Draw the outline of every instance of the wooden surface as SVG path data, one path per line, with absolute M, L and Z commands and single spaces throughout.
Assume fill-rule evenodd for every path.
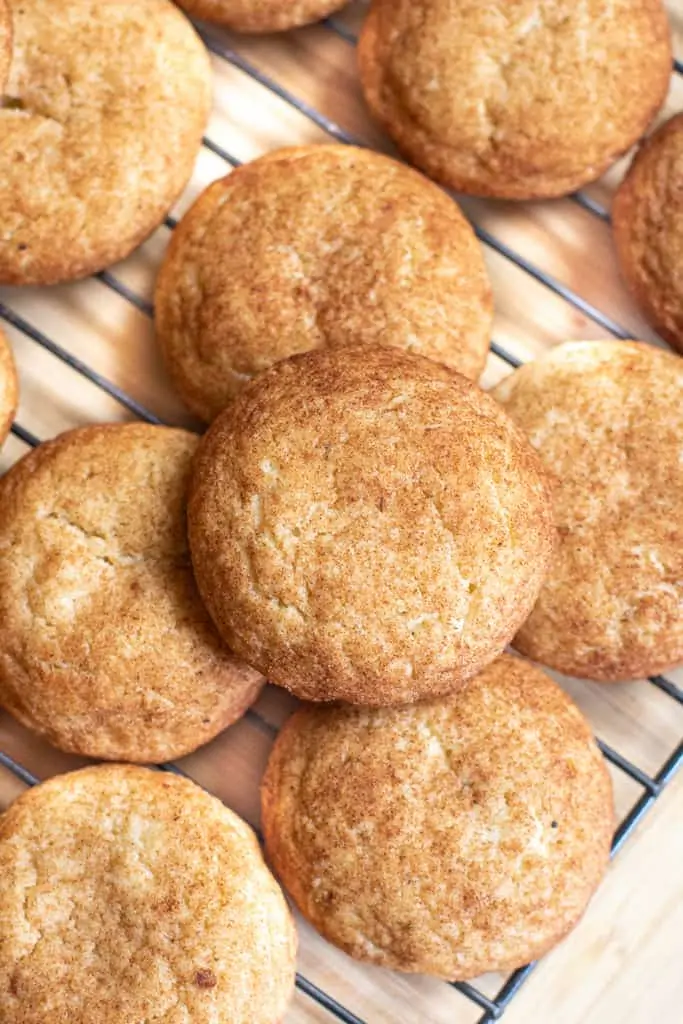
M 683 1024 L 683 972 L 679 967 L 683 918 L 683 775 L 672 784 L 612 866 L 609 877 L 577 931 L 537 969 L 504 1017 L 509 1024 Z M 98 280 L 47 290 L 3 289 L 0 301 L 163 419 L 176 423 L 192 423 L 170 390 L 156 353 L 150 318 Z M 637 336 L 655 341 L 622 288 L 614 264 L 609 227 L 570 199 L 540 204 L 465 203 L 467 211 L 486 230 Z M 353 46 L 322 25 L 278 38 L 251 40 L 211 33 L 216 39 L 358 139 L 390 151 L 389 144 L 367 120 L 355 75 Z M 482 1014 L 460 993 L 439 981 L 395 975 L 357 965 L 301 925 L 300 971 L 370 1024 L 474 1024 Z M 600 737 L 654 775 L 683 736 L 683 709 L 647 682 L 610 687 L 563 680 L 587 713 Z M 564 339 L 607 337 L 610 333 L 492 248 L 485 249 L 498 303 L 494 339 L 516 355 L 525 359 Z M 131 413 L 21 331 L 8 328 L 21 373 L 22 396 L 18 422 L 42 439 L 83 422 L 131 418 Z M 329 138 L 309 119 L 229 63 L 215 57 L 216 103 L 209 136 L 241 161 L 281 145 Z M 269 688 L 257 706 L 258 716 L 241 722 L 201 752 L 185 760 L 183 767 L 252 823 L 258 822 L 257 789 L 273 731 L 293 705 L 288 696 Z M 6 716 L 0 716 L 0 747 L 40 777 L 73 767 L 77 762 L 38 743 Z M 114 276 L 145 300 L 150 298 L 156 268 L 168 240 L 168 228 L 161 228 L 129 261 L 113 269 Z M 224 161 L 204 148 L 193 183 L 176 212 L 180 213 L 201 187 L 227 170 Z M 324 1024 L 334 1018 L 298 990 L 286 1024 Z M 620 772 L 614 773 L 618 813 L 624 814 L 643 791 Z M 587 193 L 606 205 L 624 164 L 591 189 Z M 678 55 L 683 57 L 683 2 L 670 0 Z M 9 775 L 0 771 L 0 800 L 4 805 L 23 788 Z M 683 109 L 683 76 L 673 76 L 668 110 Z M 492 355 L 483 382 L 489 385 L 509 371 L 504 362 Z M 0 455 L 3 469 L 26 450 L 14 437 Z M 354 5 L 338 20 L 355 31 L 363 11 Z M 503 979 L 489 976 L 477 982 L 492 997 Z

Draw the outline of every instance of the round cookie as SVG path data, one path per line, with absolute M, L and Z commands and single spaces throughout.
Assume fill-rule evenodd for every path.
M 13 3 L 13 59 L 0 121 L 3 143 L 0 155 L 0 282 L 14 284 L 49 284 L 85 276 L 124 258 L 160 224 L 190 179 L 211 104 L 211 71 L 206 51 L 187 20 L 169 0 L 138 0 L 134 3 L 105 3 L 95 0 L 24 0 Z
M 614 817 L 610 777 L 588 726 L 577 707 L 547 676 L 527 663 L 504 655 L 475 678 L 457 695 L 399 709 L 306 708 L 294 714 L 276 740 L 262 785 L 262 821 L 269 860 L 303 914 L 321 934 L 353 957 L 389 968 L 459 980 L 490 971 L 509 971 L 545 953 L 577 923 L 607 867 Z
M 623 277 L 648 319 L 664 339 L 683 354 L 683 114 L 678 114 L 660 127 L 642 146 L 616 194 L 612 208 L 612 221 L 618 259 Z
M 185 504 L 190 467 L 199 439 L 185 431 L 141 424 L 86 427 L 72 431 L 28 453 L 0 482 L 0 703 L 23 723 L 61 749 L 96 758 L 154 762 L 181 756 L 199 747 L 241 716 L 258 695 L 263 679 L 225 650 L 200 600 L 192 573 L 186 538 Z
M 294 984 L 296 936 L 286 901 L 265 864 L 252 830 L 222 803 L 186 779 L 133 766 L 106 765 L 60 776 L 25 793 L 0 819 L 0 984 L 3 1024 L 123 1024 L 146 1021 L 247 1024 L 275 1024 L 282 1020 Z
M 554 501 L 559 543 L 553 566 L 533 611 L 514 641 L 523 654 L 566 674 L 604 681 L 626 680 L 657 673 L 683 661 L 683 485 L 680 454 L 683 431 L 683 365 L 677 357 L 644 344 L 606 341 L 563 344 L 542 358 L 515 371 L 492 392 L 531 440 L 549 472 L 555 476 Z
M 278 363 L 249 386 L 222 413 L 202 441 L 193 469 L 188 512 L 190 547 L 199 588 L 216 625 L 232 648 L 276 683 L 309 700 L 337 700 L 376 705 L 395 704 L 451 692 L 500 653 L 530 612 L 549 566 L 554 537 L 547 483 L 533 450 L 496 403 L 465 378 L 436 363 L 392 348 L 357 346 L 311 352 Z
M 179 0 L 179 4 L 193 17 L 219 24 L 239 32 L 258 33 L 279 32 L 309 24 L 322 19 L 345 6 L 348 0 Z
M 211 185 L 184 217 L 174 234 L 158 280 L 155 301 L 157 335 L 176 389 L 193 412 L 210 422 L 249 379 L 284 357 L 315 348 L 359 342 L 391 345 L 425 355 L 476 379 L 482 371 L 488 351 L 493 312 L 491 291 L 479 244 L 456 204 L 432 183 L 409 168 L 382 155 L 353 147 L 329 145 L 284 149 L 250 163 Z
M 470 194 L 518 199 L 562 196 L 599 177 L 643 133 L 664 100 L 669 86 L 672 55 L 667 15 L 660 0 L 590 0 L 579 5 L 568 0 L 535 0 L 528 2 L 455 3 L 450 0 L 374 0 L 361 33 L 358 52 L 361 81 L 370 110 L 408 158 L 442 184 Z
M 15 415 L 18 401 L 18 385 L 17 374 L 11 349 L 4 334 L 0 330 L 0 446 L 4 441 L 8 434 Z

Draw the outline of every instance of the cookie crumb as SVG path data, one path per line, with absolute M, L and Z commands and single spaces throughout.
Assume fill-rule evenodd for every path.
M 209 969 L 201 969 L 196 972 L 195 979 L 195 983 L 198 987 L 207 989 L 214 988 L 217 984 L 217 980 L 214 973 Z

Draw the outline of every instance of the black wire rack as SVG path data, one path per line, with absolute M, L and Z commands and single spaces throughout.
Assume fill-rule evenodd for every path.
M 196 27 L 211 54 L 227 63 L 302 115 L 338 143 L 362 146 L 366 144 L 264 72 L 227 44 L 218 32 L 197 23 Z M 605 742 L 598 740 L 601 751 L 609 763 L 635 783 L 640 794 L 613 835 L 612 856 L 617 854 L 633 831 L 683 764 L 683 737 L 655 774 L 650 775 Z M 162 424 L 160 418 L 115 383 L 95 370 L 6 304 L 0 300 L 0 319 L 104 392 L 136 418 L 152 424 Z M 482 243 L 546 288 L 615 338 L 624 339 L 632 337 L 632 333 L 573 290 L 474 222 L 474 230 Z M 494 996 L 490 997 L 474 984 L 459 982 L 449 984 L 483 1012 L 476 1024 L 492 1024 L 500 1019 L 535 967 L 532 962 L 510 974 Z M 307 978 L 297 973 L 296 988 L 334 1018 L 347 1024 L 369 1024 Z M 95 275 L 99 281 L 146 316 L 153 317 L 153 306 L 108 270 Z M 0 751 L 0 765 L 28 787 L 38 784 L 40 780 L 6 752 Z M 661 676 L 653 676 L 646 682 L 683 708 L 683 690 L 674 682 Z M 609 222 L 609 211 L 589 195 L 579 191 L 570 198 L 589 213 Z M 355 34 L 337 19 L 327 19 L 320 25 L 352 47 L 356 42 Z M 205 137 L 202 145 L 232 168 L 240 166 L 242 162 L 213 139 Z M 35 448 L 42 440 L 16 421 L 11 428 L 14 436 L 26 446 Z M 523 362 L 493 338 L 490 350 L 513 369 Z M 245 717 L 271 738 L 278 730 L 252 708 Z M 683 76 L 683 61 L 674 59 L 673 74 Z M 159 765 L 160 770 L 186 774 L 175 765 Z M 164 222 L 169 230 L 176 228 L 177 220 L 169 215 Z

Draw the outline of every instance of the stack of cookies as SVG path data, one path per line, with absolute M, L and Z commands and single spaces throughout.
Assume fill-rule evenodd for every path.
M 19 799 L 0 820 L 0 1017 L 4 1024 L 175 1021 L 277 1024 L 294 987 L 295 932 L 290 912 L 249 828 L 216 800 L 170 770 L 149 770 L 198 749 L 245 714 L 267 680 L 305 701 L 276 739 L 261 791 L 266 855 L 301 913 L 330 941 L 360 961 L 454 980 L 521 965 L 552 947 L 578 922 L 607 867 L 614 821 L 610 778 L 587 721 L 558 685 L 522 655 L 561 673 L 609 683 L 660 672 L 683 660 L 682 365 L 676 356 L 635 342 L 570 342 L 516 371 L 488 395 L 476 385 L 487 357 L 493 309 L 491 286 L 475 234 L 455 202 L 421 172 L 365 149 L 327 145 L 279 149 L 206 188 L 179 223 L 159 273 L 155 298 L 156 333 L 171 379 L 187 407 L 210 427 L 201 440 L 185 430 L 139 423 L 80 427 L 34 449 L 0 480 L 0 706 L 60 750 L 107 762 L 43 784 Z M 374 1 L 360 41 L 360 72 L 369 105 L 406 155 L 436 181 L 475 194 L 517 198 L 559 196 L 598 176 L 640 136 L 663 101 L 671 58 L 665 15 L 653 0 L 574 8 L 558 0 L 518 6 Z M 26 285 L 72 280 L 122 259 L 160 223 L 189 178 L 210 105 L 207 55 L 189 23 L 168 0 L 118 4 L 0 0 L 0 76 L 5 84 L 0 281 Z M 663 216 L 668 195 L 683 197 L 681 125 L 675 120 L 644 146 L 617 198 L 614 222 L 624 273 L 655 323 L 676 345 L 683 337 L 683 289 L 675 258 L 683 244 L 682 219 Z M 182 0 L 186 11 L 241 31 L 275 31 L 315 20 L 342 6 L 335 0 Z M 11 355 L 0 337 L 0 441 L 14 416 L 18 392 Z M 577 74 L 577 39 L 587 62 Z

